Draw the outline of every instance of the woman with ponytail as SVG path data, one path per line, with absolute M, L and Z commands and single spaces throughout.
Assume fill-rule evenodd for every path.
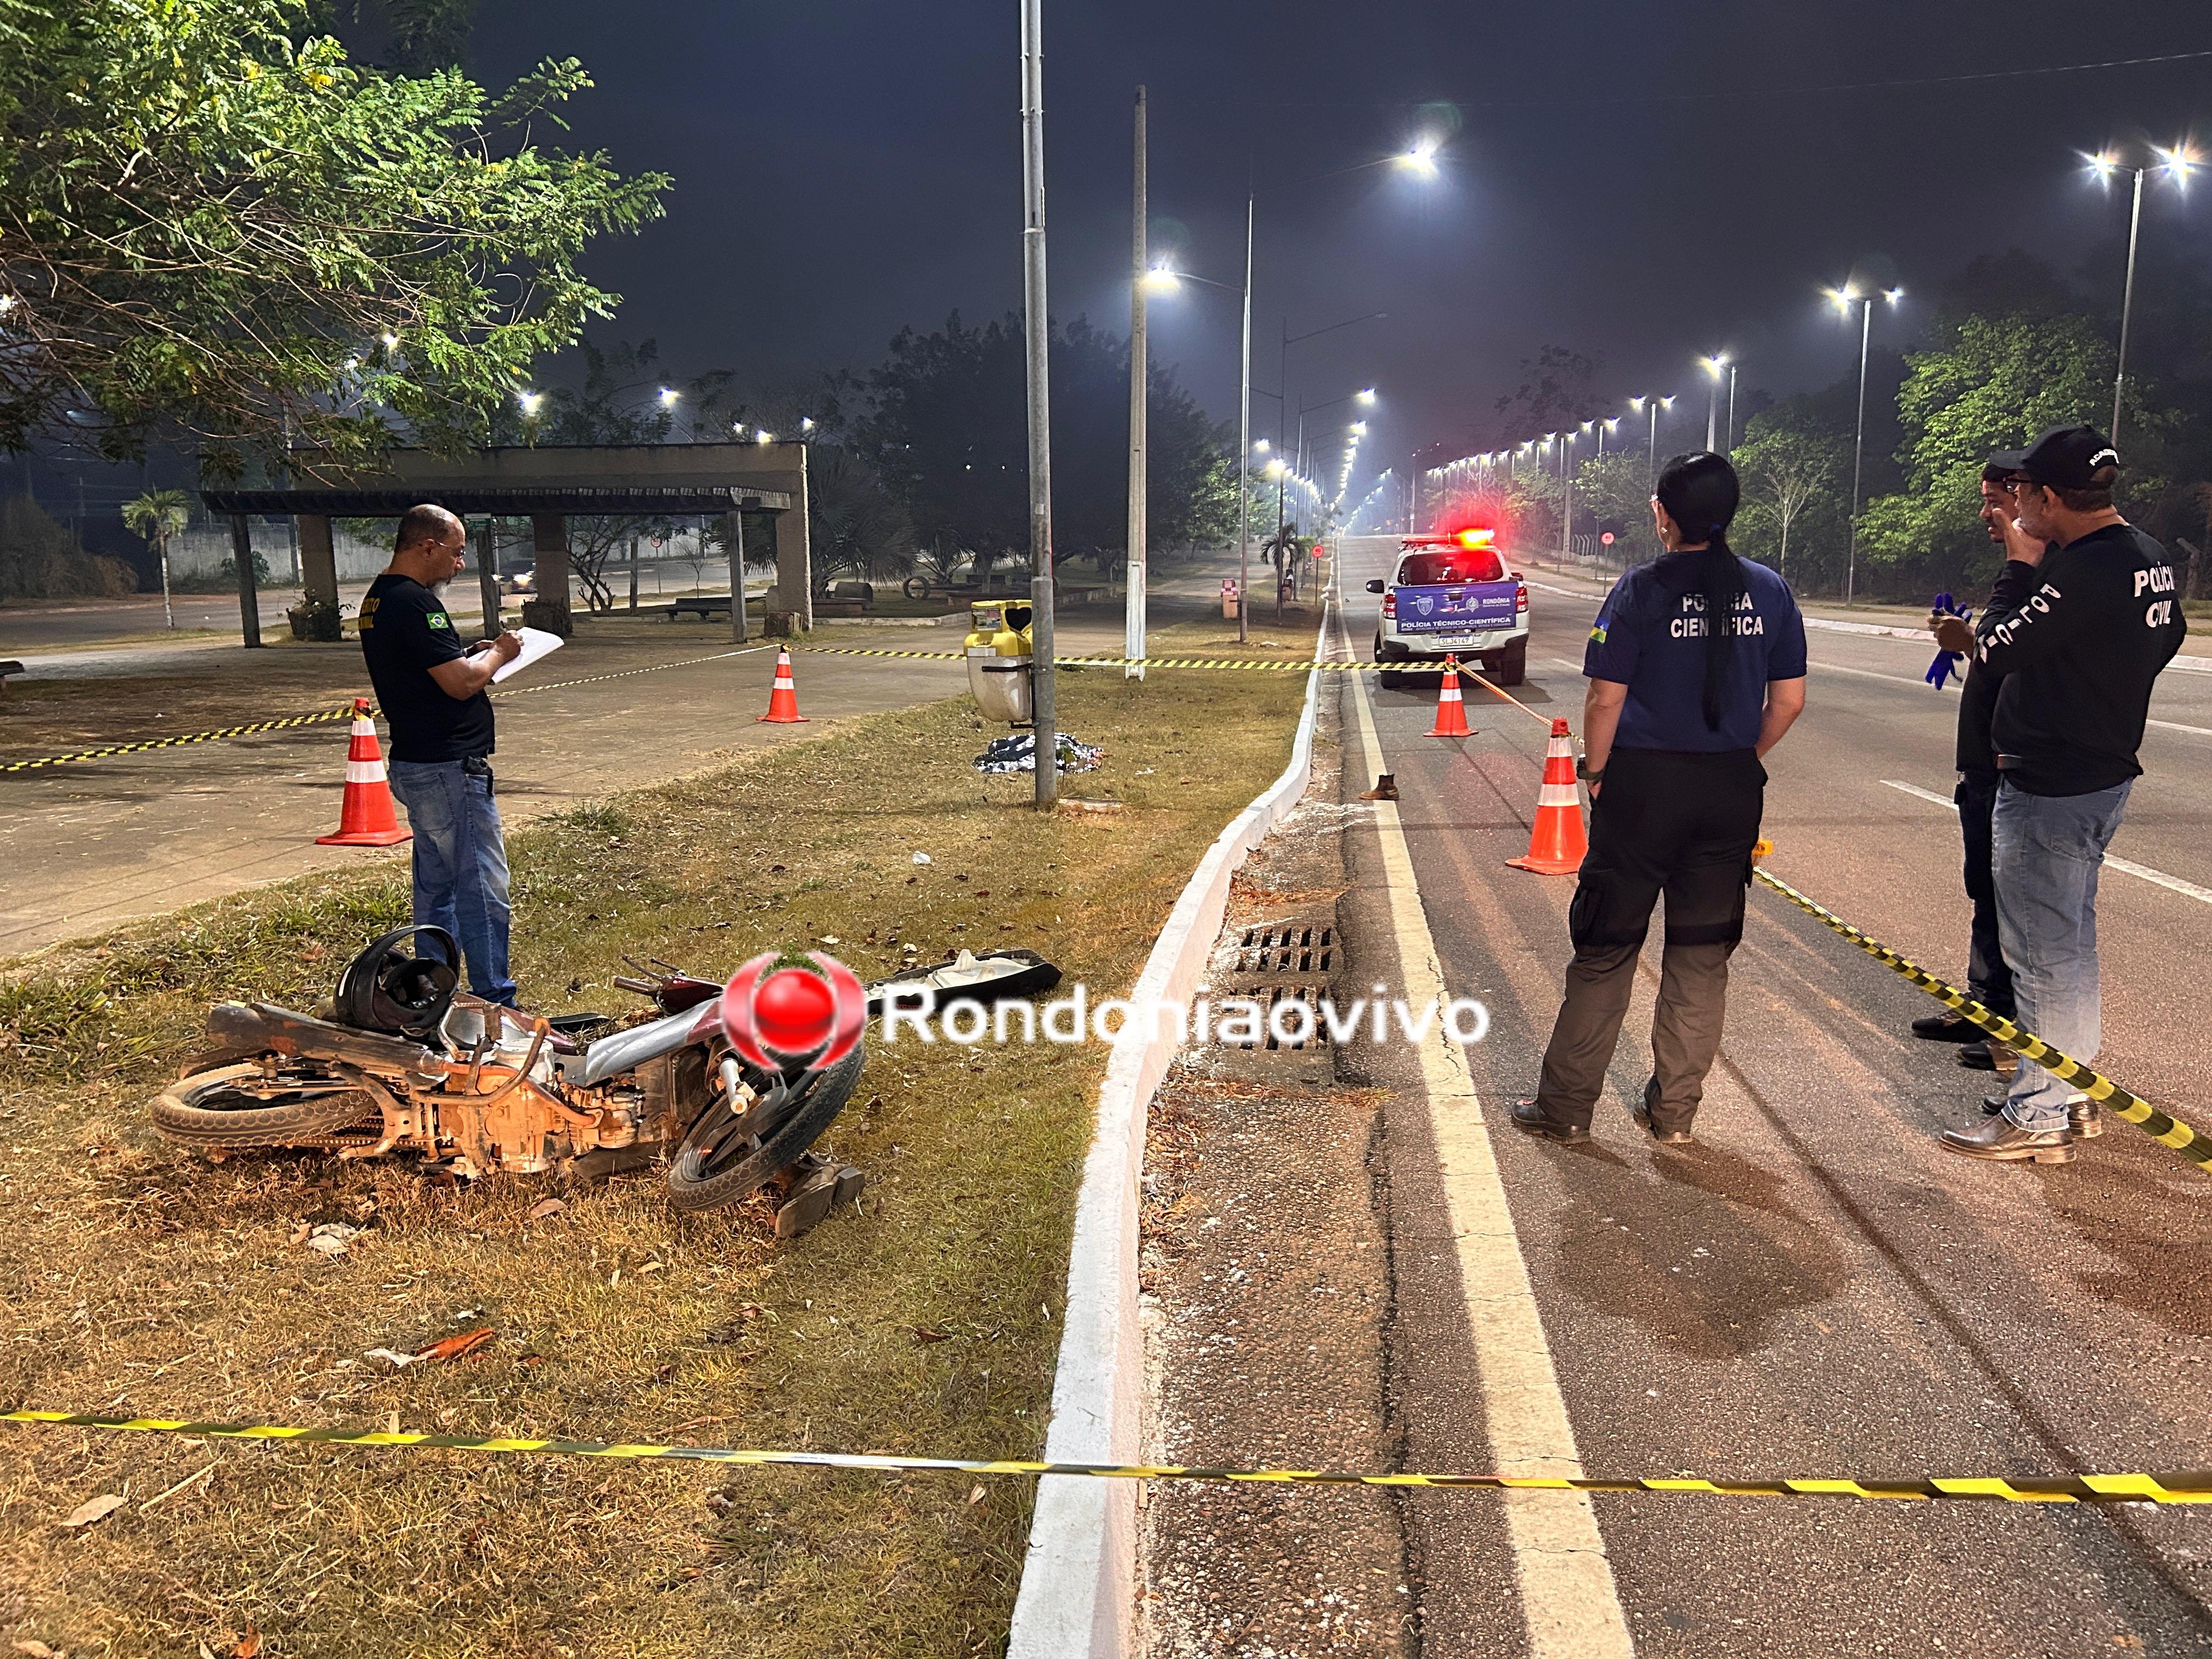
M 1803 626 L 1792 592 L 1777 573 L 1733 554 L 1726 538 L 1741 496 L 1737 477 L 1725 457 L 1703 453 L 1672 459 L 1659 475 L 1652 505 L 1662 556 L 1624 574 L 1603 603 L 1586 648 L 1583 772 L 1592 801 L 1589 846 L 1568 916 L 1574 955 L 1536 1096 L 1515 1106 L 1518 1126 L 1565 1142 L 1585 1139 L 1613 1054 L 1654 905 L 1665 896 L 1664 952 L 1652 1037 L 1653 1073 L 1631 1113 L 1658 1142 L 1686 1143 L 1723 1024 L 1728 959 L 1741 937 L 1745 895 L 1763 812 L 1764 757 L 1802 710 L 1807 660 Z

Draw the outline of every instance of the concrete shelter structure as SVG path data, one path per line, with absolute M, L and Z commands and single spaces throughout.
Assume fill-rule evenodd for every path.
M 742 593 L 744 519 L 767 520 L 775 540 L 777 574 L 768 611 L 799 630 L 811 627 L 812 586 L 808 528 L 806 446 L 797 441 L 616 446 L 514 446 L 447 457 L 421 449 L 395 449 L 376 471 L 333 476 L 318 466 L 313 454 L 295 453 L 293 473 L 322 481 L 270 489 L 204 488 L 198 492 L 210 512 L 232 516 L 234 546 L 247 547 L 246 520 L 256 514 L 295 515 L 307 601 L 337 606 L 338 590 L 331 526 L 333 518 L 395 516 L 416 504 L 439 504 L 461 516 L 530 519 L 537 561 L 537 595 L 524 605 L 526 623 L 566 636 L 572 632 L 567 518 L 575 514 L 724 516 L 731 520 L 732 595 Z M 244 643 L 260 644 L 251 552 L 238 557 Z M 478 538 L 477 561 L 488 622 L 498 615 L 497 580 L 490 536 Z M 732 604 L 732 632 L 743 636 L 744 611 Z

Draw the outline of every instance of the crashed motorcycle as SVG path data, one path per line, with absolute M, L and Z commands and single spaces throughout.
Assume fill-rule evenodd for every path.
M 861 1172 L 829 1164 L 810 1150 L 851 1097 L 866 1061 L 855 1030 L 848 1051 L 830 1066 L 780 1067 L 744 1034 L 725 1030 L 724 986 L 659 963 L 613 982 L 652 1001 L 655 1012 L 635 1024 L 592 1014 L 534 1018 L 458 992 L 452 967 L 459 954 L 442 929 L 413 927 L 385 935 L 350 963 L 329 1007 L 315 1016 L 258 1001 L 218 1004 L 207 1021 L 213 1048 L 195 1057 L 152 1107 L 154 1127 L 169 1140 L 212 1156 L 268 1148 L 325 1149 L 348 1159 L 415 1154 L 424 1168 L 465 1178 L 554 1171 L 588 1178 L 665 1160 L 669 1202 L 684 1212 L 726 1208 L 775 1182 L 781 1195 L 777 1232 L 794 1233 L 860 1194 Z M 411 954 L 401 941 L 425 935 L 443 954 Z

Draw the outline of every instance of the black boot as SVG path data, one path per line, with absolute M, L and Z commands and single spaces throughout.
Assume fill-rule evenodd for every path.
M 1546 1114 L 1538 1101 L 1532 1097 L 1516 1101 L 1512 1109 L 1512 1119 L 1516 1125 L 1525 1131 L 1545 1135 L 1557 1141 L 1571 1145 L 1588 1140 L 1587 1128 L 1555 1121 Z
M 1912 1036 L 1924 1040 L 1962 1043 L 1975 1042 L 1982 1036 L 1979 1029 L 1956 1012 L 1947 1009 L 1944 1012 L 1917 1018 L 1910 1024 Z

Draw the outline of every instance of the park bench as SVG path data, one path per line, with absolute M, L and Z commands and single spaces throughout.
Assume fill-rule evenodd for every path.
M 863 580 L 839 580 L 814 596 L 813 609 L 817 615 L 862 616 L 875 609 L 875 591 L 872 583 Z
M 730 617 L 733 606 L 729 595 L 701 595 L 686 597 L 674 600 L 666 606 L 670 620 L 673 622 L 685 615 L 696 612 L 702 621 L 712 621 L 715 616 Z

